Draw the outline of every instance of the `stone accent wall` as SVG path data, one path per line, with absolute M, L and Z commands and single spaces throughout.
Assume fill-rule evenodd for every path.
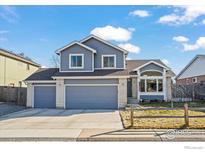
M 172 82 L 171 77 L 167 77 L 166 80 L 166 88 L 167 86 L 166 91 L 167 100 L 165 101 L 171 101 L 172 97 Z
M 122 78 L 124 79 L 119 79 L 118 92 L 118 108 L 124 108 L 127 104 L 127 79 L 125 78 L 126 79 Z
M 26 106 L 29 107 L 35 107 L 33 106 L 33 102 L 34 100 L 33 101 L 34 97 L 34 88 L 32 84 L 30 83 L 28 83 L 27 86 L 27 101 Z
M 64 90 L 65 92 L 64 81 L 63 79 L 57 79 L 56 82 L 56 108 L 60 108 L 61 109 L 65 108 L 64 103 L 65 105 L 65 100 L 64 97 L 65 99 L 64 92 L 65 94 Z
M 137 82 L 137 77 L 133 77 L 132 80 L 132 96 L 133 98 L 137 98 L 138 94 L 137 96 L 138 90 L 138 86 L 137 88 L 138 82 L 137 84 L 138 80 Z
M 192 78 L 196 78 L 194 77 L 188 77 L 190 78 L 178 79 L 176 80 L 176 84 L 179 85 L 192 85 L 193 84 L 192 79 Z M 199 83 L 203 81 L 205 81 L 205 75 L 201 75 L 203 76 L 196 76 L 197 78 L 197 83 Z

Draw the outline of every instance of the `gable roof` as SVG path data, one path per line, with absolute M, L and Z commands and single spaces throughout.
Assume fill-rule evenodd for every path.
M 188 68 L 189 67 L 193 64 L 193 62 L 199 58 L 200 57 L 204 57 L 205 59 L 205 55 L 197 55 L 186 65 L 176 77 L 176 79 L 180 77 Z
M 149 62 L 154 62 L 160 64 L 160 66 L 163 66 L 168 68 L 167 72 L 170 76 L 174 77 L 172 76 L 175 76 L 175 73 L 169 68 L 159 59 L 148 59 L 146 60 L 127 60 L 127 68 L 130 73 L 134 70 L 134 69 L 139 68 L 143 66 L 147 66 L 145 65 L 151 63 Z
M 126 55 L 128 52 L 128 51 L 118 46 L 111 43 L 110 42 L 103 39 L 97 36 L 92 34 L 93 35 L 90 35 L 79 42 L 83 43 L 92 38 L 93 38 L 107 45 L 112 47 L 125 53 Z
M 57 54 L 60 54 L 60 52 L 76 44 L 94 53 L 96 53 L 96 50 L 85 45 L 77 41 L 73 41 L 75 42 L 72 42 L 61 48 L 57 50 L 56 51 Z
M 25 81 L 32 81 L 39 80 L 37 81 L 46 80 L 53 80 L 52 77 L 55 73 L 59 71 L 59 69 L 57 68 L 39 68 L 39 69 L 27 78 L 26 77 Z
M 12 58 L 23 62 L 28 63 L 35 66 L 40 67 L 41 65 L 37 63 L 22 56 L 14 53 L 11 51 L 4 49 L 0 48 L 0 55 L 6 56 Z
M 129 62 L 133 68 L 131 69 L 133 70 L 137 70 L 146 66 L 152 63 L 159 66 L 167 69 L 168 71 L 169 69 L 161 60 L 157 59 L 151 59 L 149 60 L 127 60 L 128 64 Z
M 162 65 L 167 66 L 159 60 L 127 60 L 127 67 L 126 69 L 108 70 L 94 70 L 94 72 L 59 72 L 59 69 L 57 68 L 42 68 L 37 71 L 25 80 L 26 81 L 38 81 L 51 80 L 55 80 L 52 78 L 61 77 L 97 77 L 101 77 L 126 76 L 124 77 L 131 75 L 134 68 L 141 66 L 145 64 L 150 61 L 154 61 L 159 63 Z M 175 76 L 174 71 L 173 73 L 170 69 L 166 72 L 171 76 Z

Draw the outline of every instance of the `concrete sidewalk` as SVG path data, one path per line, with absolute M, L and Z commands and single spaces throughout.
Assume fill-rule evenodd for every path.
M 205 130 L 176 130 L 156 129 L 132 129 L 112 130 L 88 130 L 84 129 L 80 134 L 78 138 L 77 137 L 77 141 L 170 141 L 168 142 L 177 141 L 205 141 Z
M 95 110 L 68 110 L 46 109 L 25 109 L 25 110 L 13 113 L 6 115 L 0 117 L 0 141 L 205 141 L 205 130 L 196 130 L 172 130 L 160 129 L 162 130 L 154 129 L 123 129 L 120 117 L 118 111 L 104 110 Z
M 43 129 L 45 130 L 39 129 L 28 129 L 24 130 L 20 129 L 15 131 L 9 130 L 5 130 L 1 133 L 0 137 L 0 141 L 156 141 L 161 142 L 188 141 L 205 141 L 205 130 L 183 130 L 187 132 L 186 133 L 174 135 L 169 134 L 166 130 L 151 130 L 153 129 L 148 130 L 140 129 L 142 130 L 130 129 L 124 129 L 120 130 L 112 129 L 48 129 Z M 1 134 L 3 133 L 4 135 Z

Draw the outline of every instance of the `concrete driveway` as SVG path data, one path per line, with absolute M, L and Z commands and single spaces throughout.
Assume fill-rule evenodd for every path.
M 105 130 L 107 131 L 112 130 L 119 130 L 123 128 L 120 117 L 118 111 L 110 110 L 69 110 L 47 109 L 28 109 L 21 111 L 0 117 L 0 140 L 15 139 L 22 139 L 24 140 L 28 138 L 32 139 L 39 138 L 49 138 L 47 139 L 58 138 L 75 139 L 79 137 L 82 132 L 86 132 L 83 130 L 94 130 L 92 131 Z

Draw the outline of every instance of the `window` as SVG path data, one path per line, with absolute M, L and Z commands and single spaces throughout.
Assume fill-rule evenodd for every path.
M 141 76 L 162 76 L 162 73 L 154 71 L 148 71 L 141 73 Z
M 160 79 L 158 81 L 158 91 L 161 92 L 163 91 L 163 81 L 164 80 Z
M 142 79 L 140 81 L 140 90 L 141 92 L 145 92 L 145 81 L 146 80 Z
M 116 63 L 115 57 L 116 59 L 115 55 L 103 55 L 102 58 L 102 64 L 103 68 L 115 68 L 115 64 L 116 66 L 115 61 Z
M 140 82 L 140 92 L 163 92 L 163 79 L 141 79 Z
M 197 77 L 193 77 L 195 78 L 192 78 L 192 83 L 197 83 Z
M 70 69 L 75 68 L 83 68 L 83 63 L 84 59 L 82 58 L 84 58 L 83 54 L 70 54 L 70 59 L 69 60 L 70 64 L 69 62 L 69 68 L 72 68 Z
M 156 92 L 157 90 L 157 84 L 156 79 L 147 79 L 147 92 Z

